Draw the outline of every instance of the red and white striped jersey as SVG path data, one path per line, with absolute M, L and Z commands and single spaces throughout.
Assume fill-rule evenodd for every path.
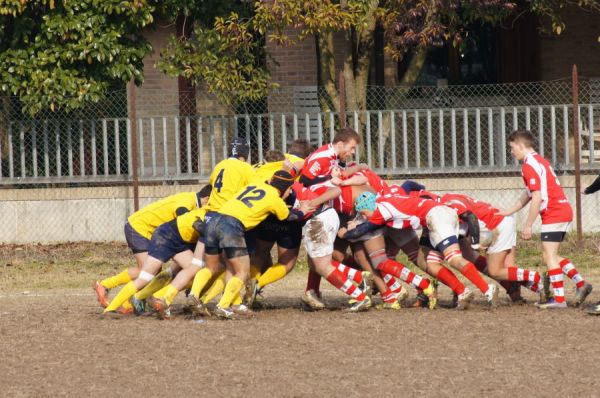
M 522 168 L 522 175 L 529 197 L 531 197 L 531 193 L 535 191 L 540 191 L 542 199 L 540 210 L 542 224 L 549 224 L 569 222 L 572 221 L 573 215 L 572 209 L 566 197 L 558 179 L 548 161 L 536 152 L 532 152 L 525 157 Z
M 389 189 L 388 185 L 380 176 L 370 169 L 365 169 L 354 174 L 365 176 L 368 180 L 367 184 L 374 189 L 378 195 L 383 195 L 387 193 Z
M 399 229 L 411 227 L 417 229 L 420 225 L 426 228 L 427 224 L 426 217 L 431 209 L 442 205 L 432 200 L 415 197 L 410 197 L 395 195 L 389 195 L 377 198 L 377 207 L 373 215 L 369 218 L 369 222 L 379 225 L 385 225 Z
M 465 212 L 470 211 L 485 225 L 487 229 L 491 231 L 497 227 L 505 217 L 496 214 L 500 210 L 485 202 L 479 201 L 465 195 L 450 193 L 451 194 L 446 194 L 441 197 L 441 203 L 456 210 L 459 216 Z
M 339 161 L 339 157 L 335 151 L 332 144 L 328 144 L 321 147 L 314 152 L 306 159 L 303 167 L 301 173 L 305 181 L 319 179 L 330 176 L 333 167 L 338 165 Z M 328 181 L 324 182 L 320 182 L 313 184 L 305 184 L 305 186 L 310 187 L 317 186 L 328 185 Z

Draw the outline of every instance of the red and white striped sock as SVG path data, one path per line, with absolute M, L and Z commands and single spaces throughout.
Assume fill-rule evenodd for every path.
M 564 293 L 564 289 L 563 274 L 561 268 L 556 268 L 558 269 L 548 270 L 548 274 L 552 288 L 554 293 L 554 297 L 556 302 L 561 303 L 565 301 Z
M 417 275 L 402 264 L 390 259 L 387 259 L 379 264 L 377 267 L 381 272 L 390 274 L 408 283 L 417 288 L 425 289 L 429 286 L 430 282 L 429 280 L 418 275 Z
M 446 286 L 450 287 L 453 292 L 458 295 L 462 294 L 465 290 L 465 287 L 460 281 L 453 273 L 453 272 L 446 268 L 442 266 L 442 267 L 439 271 L 437 276 L 436 276 L 438 280 L 445 284 Z
M 349 279 L 359 284 L 363 282 L 362 272 L 358 270 L 345 265 L 344 264 L 337 261 L 333 261 L 331 262 L 334 267 L 335 267 L 341 272 Z
M 388 290 L 395 294 L 396 294 L 402 291 L 402 285 L 399 280 L 390 274 L 382 272 L 382 276 L 385 283 L 388 288 Z
M 469 261 L 460 271 L 463 275 L 473 283 L 481 292 L 485 294 L 485 293 L 489 287 L 487 283 L 481 276 L 477 270 L 474 264 Z
M 332 272 L 328 275 L 326 279 L 334 286 L 351 297 L 359 301 L 364 300 L 366 296 L 363 291 L 359 288 L 349 279 L 341 272 L 335 267 Z
M 567 276 L 575 283 L 577 288 L 581 288 L 585 285 L 585 281 L 583 278 L 569 259 L 564 258 L 559 264 L 562 271 Z
M 536 271 L 529 270 L 516 267 L 508 267 L 508 278 L 510 281 L 525 282 L 527 287 L 534 292 L 537 292 L 541 278 L 540 274 Z

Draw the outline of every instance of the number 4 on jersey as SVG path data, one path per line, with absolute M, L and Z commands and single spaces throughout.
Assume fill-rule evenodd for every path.
M 223 185 L 223 181 L 224 169 L 221 169 L 214 182 L 213 187 L 217 189 L 217 192 L 221 193 L 221 189 Z

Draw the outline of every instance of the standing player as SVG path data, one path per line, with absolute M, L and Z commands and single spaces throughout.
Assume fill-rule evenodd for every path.
M 523 161 L 522 174 L 526 190 L 512 207 L 499 213 L 507 217 L 517 212 L 531 201 L 530 209 L 521 234 L 523 239 L 528 240 L 532 237 L 532 226 L 539 213 L 542 221 L 541 236 L 544 263 L 548 266 L 548 273 L 555 297 L 546 303 L 538 303 L 538 307 L 544 309 L 567 308 L 564 294 L 563 273 L 570 277 L 576 285 L 576 295 L 575 306 L 581 305 L 592 290 L 592 286 L 583 279 L 570 260 L 559 256 L 558 251 L 560 244 L 564 239 L 573 217 L 572 209 L 549 162 L 535 151 L 535 139 L 531 132 L 526 130 L 516 130 L 508 137 L 511 153 L 516 160 Z

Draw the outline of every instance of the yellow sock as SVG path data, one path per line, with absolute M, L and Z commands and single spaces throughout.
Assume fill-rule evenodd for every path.
M 281 279 L 286 276 L 287 272 L 285 266 L 280 264 L 276 264 L 271 267 L 264 272 L 258 279 L 258 287 L 261 288 L 267 285 L 275 282 Z
M 259 278 L 261 274 L 260 269 L 259 267 L 252 265 L 251 264 L 250 271 L 250 279 L 255 278 Z
M 212 300 L 224 291 L 225 285 L 225 274 L 223 271 L 214 281 L 206 292 L 201 299 L 202 303 L 206 304 Z
M 169 284 L 169 285 L 165 287 L 158 292 L 154 294 L 154 297 L 162 297 L 165 301 L 168 306 L 170 306 L 173 302 L 179 291 L 176 287 L 171 284 Z M 160 292 L 161 296 L 158 296 Z
M 100 284 L 104 287 L 108 289 L 112 289 L 117 287 L 128 283 L 132 281 L 131 277 L 127 268 L 117 275 L 107 278 L 101 281 Z
M 237 306 L 242 304 L 242 298 L 239 292 L 234 298 L 231 304 Z
M 218 306 L 222 308 L 229 308 L 232 302 L 236 295 L 238 295 L 244 285 L 244 283 L 240 278 L 236 277 L 232 277 L 227 284 L 225 288 L 224 293 L 219 302 Z
M 123 287 L 110 303 L 104 311 L 105 313 L 111 311 L 116 311 L 125 302 L 132 296 L 137 292 L 137 290 L 133 282 L 129 282 Z
M 156 276 L 141 290 L 135 295 L 136 299 L 140 300 L 144 300 L 146 299 L 170 283 L 171 279 L 171 275 L 170 271 L 166 270 L 161 272 Z
M 195 275 L 191 290 L 191 294 L 198 298 L 200 296 L 200 292 L 209 281 L 212 277 L 212 273 L 209 269 L 205 267 L 198 272 Z

